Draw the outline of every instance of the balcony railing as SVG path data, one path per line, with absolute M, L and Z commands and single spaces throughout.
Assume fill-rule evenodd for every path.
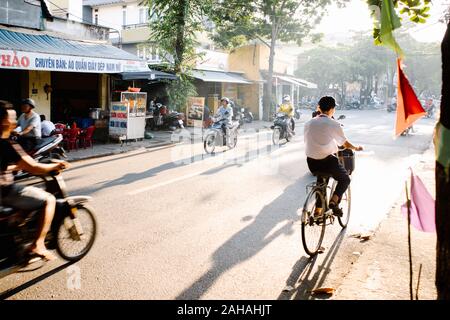
M 140 28 L 149 27 L 148 23 L 141 23 L 137 24 L 133 24 L 125 25 L 123 27 L 124 30 L 131 29 L 136 29 Z

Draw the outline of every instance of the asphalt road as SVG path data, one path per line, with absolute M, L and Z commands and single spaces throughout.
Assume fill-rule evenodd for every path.
M 352 182 L 352 212 L 349 227 L 343 232 L 337 224 L 329 228 L 324 242 L 325 252 L 312 260 L 303 252 L 299 220 L 299 210 L 305 198 L 305 186 L 314 180 L 308 171 L 304 154 L 303 127 L 307 117 L 298 122 L 294 141 L 279 148 L 271 147 L 270 132 L 241 134 L 237 150 L 218 152 L 212 157 L 203 155 L 201 144 L 184 144 L 77 162 L 64 175 L 71 194 L 94 196 L 91 205 L 95 208 L 99 225 L 97 240 L 92 250 L 84 259 L 73 265 L 67 265 L 62 259 L 48 263 L 38 270 L 14 274 L 0 280 L 0 297 L 12 299 L 310 299 L 311 288 L 325 285 L 337 288 L 357 257 L 354 253 L 363 251 L 365 244 L 350 236 L 357 232 L 373 232 L 385 216 L 392 204 L 401 195 L 409 164 L 420 160 L 420 155 L 430 146 L 434 120 L 423 119 L 415 127 L 416 132 L 410 136 L 393 139 L 394 114 L 379 111 L 345 111 L 346 118 L 342 123 L 350 141 L 364 146 L 366 150 L 358 155 Z

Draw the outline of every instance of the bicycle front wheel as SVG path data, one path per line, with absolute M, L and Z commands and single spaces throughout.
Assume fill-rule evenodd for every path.
M 309 194 L 305 202 L 303 209 L 301 220 L 302 225 L 301 229 L 302 233 L 302 241 L 305 252 L 312 257 L 316 255 L 319 250 L 323 240 L 325 232 L 326 225 L 325 212 L 325 198 L 321 190 L 315 187 Z M 321 205 L 323 208 L 322 213 L 319 217 L 314 215 L 316 208 L 318 204 L 323 204 Z
M 346 228 L 348 224 L 350 216 L 351 206 L 351 192 L 350 185 L 347 190 L 342 197 L 340 204 L 341 210 L 342 208 L 343 215 L 342 217 L 338 217 L 338 221 L 342 228 Z

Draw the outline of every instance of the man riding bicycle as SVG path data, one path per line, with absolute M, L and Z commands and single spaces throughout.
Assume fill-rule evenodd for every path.
M 313 174 L 318 172 L 328 174 L 334 178 L 337 182 L 336 189 L 330 200 L 329 208 L 333 210 L 333 214 L 337 216 L 342 216 L 343 212 L 339 207 L 340 200 L 350 184 L 350 177 L 343 165 L 339 161 L 336 154 L 338 151 L 338 146 L 342 146 L 346 149 L 350 149 L 358 151 L 364 150 L 361 146 L 355 146 L 348 141 L 340 124 L 332 118 L 335 112 L 336 103 L 334 97 L 326 96 L 320 99 L 319 104 L 320 114 L 306 123 L 304 129 L 305 151 L 309 169 Z M 321 204 L 317 204 L 315 215 L 320 215 L 322 210 Z

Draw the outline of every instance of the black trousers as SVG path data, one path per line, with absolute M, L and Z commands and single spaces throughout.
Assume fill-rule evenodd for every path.
M 38 139 L 35 137 L 26 137 L 20 136 L 17 141 L 22 147 L 26 152 L 31 152 L 36 146 L 38 142 Z
M 293 117 L 289 120 L 291 120 L 291 128 L 293 132 L 295 129 L 295 121 Z
M 335 190 L 334 194 L 338 196 L 340 200 L 347 189 L 351 181 L 350 177 L 344 167 L 339 161 L 337 157 L 333 155 L 331 155 L 326 158 L 321 160 L 317 160 L 307 157 L 307 163 L 310 170 L 313 174 L 317 173 L 317 172 L 330 174 L 337 182 L 336 190 Z M 323 182 L 323 177 L 318 177 L 318 182 L 319 183 Z

